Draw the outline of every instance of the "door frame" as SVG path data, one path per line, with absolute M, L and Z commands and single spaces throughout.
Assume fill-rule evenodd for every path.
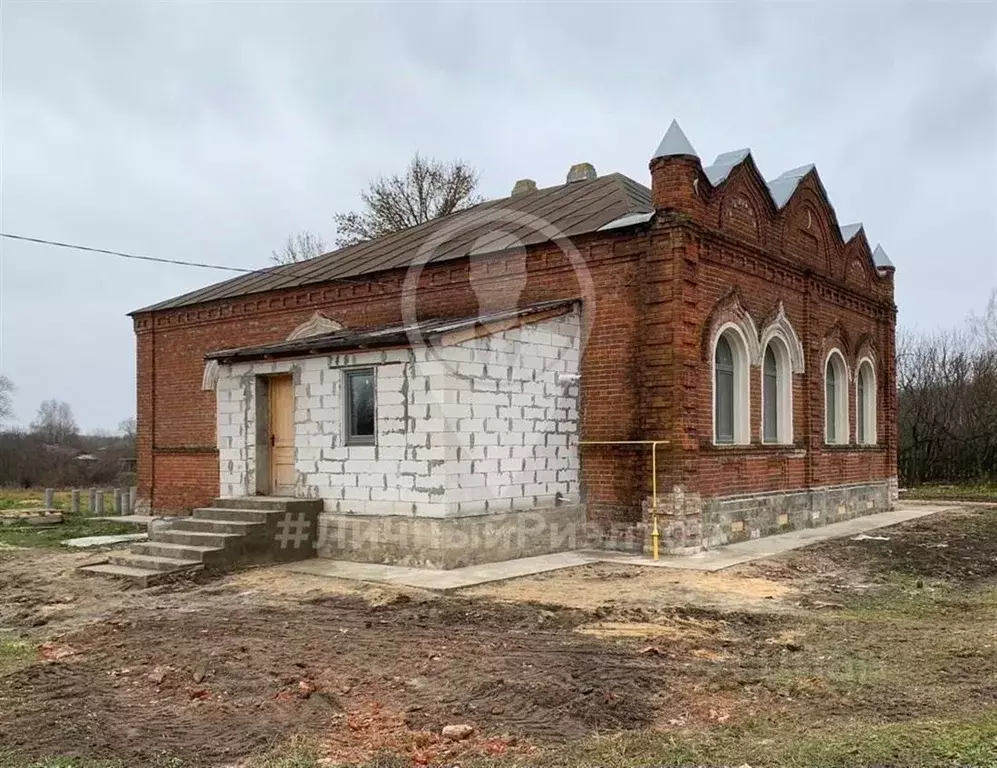
M 277 378 L 289 378 L 291 382 L 291 405 L 293 409 L 295 378 L 292 372 L 280 372 L 271 374 L 259 375 L 255 377 L 256 428 L 255 441 L 256 446 L 255 467 L 255 494 L 266 496 L 278 495 L 274 486 L 273 467 L 273 455 L 271 439 L 271 395 L 272 381 Z

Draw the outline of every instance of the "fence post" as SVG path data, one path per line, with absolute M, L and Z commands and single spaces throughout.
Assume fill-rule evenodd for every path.
M 122 509 L 121 514 L 126 515 L 130 514 L 129 505 L 130 498 L 129 497 L 129 493 L 127 488 L 123 488 L 121 491 L 122 505 Z
M 135 514 L 136 503 L 137 499 L 137 489 L 136 485 L 129 488 L 129 514 Z
M 71 493 L 71 510 L 72 514 L 76 515 L 80 513 L 80 489 L 73 489 Z
M 104 494 L 103 490 L 95 490 L 95 504 L 93 514 L 97 516 L 104 516 Z
M 120 488 L 116 488 L 114 491 L 114 515 L 122 515 L 122 492 Z
M 44 505 L 46 509 L 54 509 L 54 489 L 50 488 L 45 489 Z
M 89 489 L 89 505 L 88 509 L 91 517 L 95 514 L 96 506 L 96 498 L 97 490 L 94 486 Z

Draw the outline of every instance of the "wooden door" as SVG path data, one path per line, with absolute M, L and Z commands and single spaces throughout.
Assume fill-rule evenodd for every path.
M 294 421 L 294 387 L 292 375 L 272 377 L 269 382 L 269 420 L 271 493 L 275 495 L 293 495 L 296 477 L 295 466 Z

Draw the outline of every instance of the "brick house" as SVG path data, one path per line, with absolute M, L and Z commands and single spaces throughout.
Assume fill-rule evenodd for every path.
M 565 184 L 539 190 L 531 180 L 518 181 L 510 197 L 304 262 L 248 274 L 136 311 L 139 504 L 158 513 L 184 514 L 216 497 L 275 495 L 321 499 L 319 554 L 451 566 L 581 545 L 646 548 L 651 511 L 658 510 L 663 550 L 685 552 L 782 530 L 818 525 L 890 507 L 896 494 L 895 317 L 893 267 L 881 246 L 872 250 L 861 225 L 840 226 L 815 169 L 805 165 L 765 182 L 747 149 L 722 154 L 706 167 L 675 122 L 650 160 L 650 188 L 617 173 L 599 177 L 588 163 L 572 167 Z M 514 528 L 520 533 L 511 549 L 488 544 Z

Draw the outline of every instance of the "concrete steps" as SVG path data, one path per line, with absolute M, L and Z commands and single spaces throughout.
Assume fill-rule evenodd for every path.
M 108 577 L 126 581 L 135 586 L 142 588 L 154 585 L 164 579 L 164 573 L 143 568 L 130 567 L 107 563 L 80 567 L 77 570 L 85 574 Z
M 215 506 L 195 509 L 191 517 L 160 518 L 150 525 L 149 540 L 132 545 L 129 554 L 111 554 L 107 563 L 84 566 L 78 569 L 85 573 L 122 579 L 141 587 L 202 571 L 219 572 L 242 564 L 305 559 L 314 556 L 317 531 L 317 518 L 322 509 L 322 501 L 271 497 L 216 498 Z
M 212 507 L 195 509 L 192 514 L 192 520 L 207 520 L 231 522 L 259 523 L 264 524 L 275 516 L 283 516 L 283 512 L 279 510 L 254 510 L 239 508 L 216 508 Z
M 180 518 L 172 524 L 171 531 L 180 531 L 248 535 L 255 535 L 264 534 L 267 528 L 264 521 L 233 521 L 214 518 Z
M 167 558 L 149 555 L 133 554 L 120 554 L 109 557 L 109 564 L 135 568 L 143 568 L 149 570 L 168 572 L 179 568 L 188 569 L 203 569 L 203 562 L 196 560 L 185 560 L 171 557 Z

